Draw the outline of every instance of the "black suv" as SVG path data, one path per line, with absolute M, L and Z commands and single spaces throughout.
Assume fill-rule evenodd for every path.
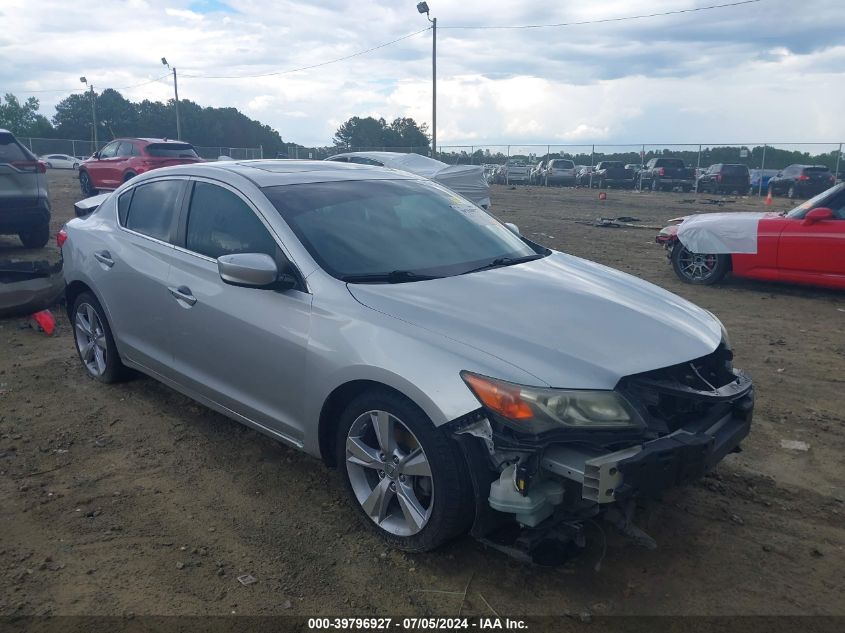
M 768 192 L 772 195 L 786 195 L 789 199 L 800 198 L 810 198 L 833 186 L 835 182 L 835 178 L 828 167 L 823 165 L 806 165 L 794 164 L 787 167 L 769 180 L 768 185 Z
M 697 192 L 711 192 L 715 194 L 737 192 L 743 195 L 748 192 L 750 185 L 750 174 L 748 168 L 741 164 L 727 164 L 721 163 L 711 165 L 706 171 L 697 178 Z
M 17 234 L 26 248 L 40 248 L 46 245 L 49 239 L 50 208 L 46 174 L 46 164 L 40 161 L 7 130 L 0 129 L 0 234 Z

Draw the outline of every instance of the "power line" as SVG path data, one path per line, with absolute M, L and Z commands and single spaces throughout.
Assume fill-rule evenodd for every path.
M 760 2 L 763 0 L 742 0 L 736 2 L 714 5 L 647 14 L 571 22 L 551 24 L 505 25 L 498 26 L 488 25 L 440 26 L 441 29 L 462 30 L 508 30 L 554 28 L 624 21 L 650 18 L 732 7 L 736 7 Z
M 238 75 L 200 75 L 184 73 L 181 75 L 185 77 L 207 79 L 230 79 L 257 78 L 282 75 L 308 70 L 340 62 L 372 52 L 410 38 L 429 30 L 432 27 L 426 27 L 417 31 L 367 49 L 363 50 L 341 57 L 301 67 L 266 73 Z

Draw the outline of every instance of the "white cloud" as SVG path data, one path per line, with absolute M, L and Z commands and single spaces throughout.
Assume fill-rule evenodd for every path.
M 643 142 L 824 141 L 845 138 L 845 123 L 835 106 L 845 99 L 841 75 L 845 54 L 839 31 L 845 17 L 845 6 L 837 0 L 817 0 L 809 12 L 796 12 L 791 0 L 769 0 L 741 8 L 560 29 L 489 31 L 440 30 L 438 34 L 438 139 L 441 144 Z M 392 0 L 245 0 L 230 3 L 237 11 L 224 13 L 199 9 L 191 0 L 41 0 L 34 11 L 29 0 L 3 0 L 0 11 L 5 30 L 0 41 L 0 86 L 23 97 L 30 91 L 54 88 L 78 89 L 81 74 L 98 88 L 131 86 L 166 74 L 159 61 L 164 55 L 180 73 L 180 96 L 204 105 L 236 107 L 279 130 L 285 139 L 306 144 L 328 144 L 339 123 L 352 115 L 411 116 L 423 123 L 431 120 L 430 32 L 340 63 L 293 73 L 243 79 L 204 79 L 198 75 L 261 74 L 302 67 L 365 49 L 426 26 L 413 5 Z M 491 12 L 489 0 L 437 0 L 431 4 L 441 26 L 579 21 L 653 12 L 654 4 L 645 0 L 611 0 L 587 3 L 554 3 L 500 2 Z M 172 96 L 172 82 L 169 77 L 122 92 L 130 99 L 166 100 Z M 68 93 L 37 93 L 46 114 Z M 665 0 L 661 11 L 696 6 L 691 0 Z

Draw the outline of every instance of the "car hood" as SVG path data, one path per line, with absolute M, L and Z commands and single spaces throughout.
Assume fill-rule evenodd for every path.
M 349 291 L 362 305 L 471 346 L 526 371 L 550 387 L 611 390 L 623 376 L 668 366 L 713 353 L 721 339 L 721 323 L 708 312 L 679 297 L 641 279 L 595 263 L 557 252 L 550 256 L 527 263 L 441 279 L 400 284 L 348 284 Z

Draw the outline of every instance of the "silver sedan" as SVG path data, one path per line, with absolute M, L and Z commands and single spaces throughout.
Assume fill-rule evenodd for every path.
M 129 369 L 143 372 L 217 411 L 340 468 L 352 502 L 366 522 L 391 543 L 412 552 L 429 549 L 468 530 L 532 558 L 548 552 L 548 539 L 576 542 L 583 522 L 604 515 L 630 534 L 633 501 L 699 476 L 737 446 L 750 428 L 752 404 L 751 380 L 732 367 L 730 346 L 719 321 L 705 310 L 632 276 L 540 246 L 440 184 L 403 172 L 354 164 L 302 161 L 232 161 L 163 168 L 137 177 L 111 193 L 84 201 L 60 234 L 67 287 L 67 304 L 81 361 L 88 375 L 106 384 L 125 378 Z

